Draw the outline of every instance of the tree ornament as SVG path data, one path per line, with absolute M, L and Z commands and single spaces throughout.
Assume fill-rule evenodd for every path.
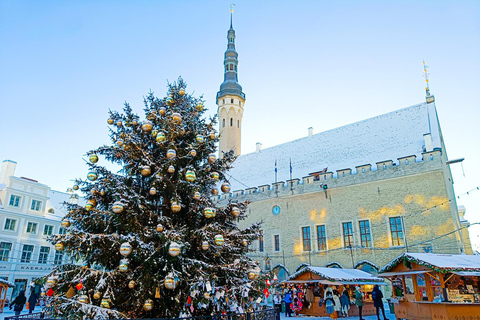
M 138 122 L 134 120 L 133 122 L 132 120 L 132 126 L 137 126 L 138 124 Z
M 93 296 L 94 299 L 97 300 L 101 298 L 101 292 L 97 291 L 96 291 Z
M 203 241 L 202 244 L 202 249 L 205 251 L 209 249 L 209 245 L 208 241 Z
M 182 122 L 182 118 L 180 114 L 178 113 L 173 113 L 172 116 L 172 121 L 177 124 L 180 124 Z
M 204 106 L 202 102 L 198 102 L 195 108 L 196 108 L 197 111 L 202 111 L 204 110 Z
M 218 195 L 219 192 L 218 191 L 216 188 L 211 188 L 211 194 L 214 195 Z
M 176 213 L 177 211 L 178 213 L 181 209 L 181 206 L 176 202 L 172 202 L 171 205 L 171 210 Z
M 212 154 L 208 156 L 208 161 L 211 165 L 212 164 L 216 161 L 216 156 L 213 154 Z
M 161 107 L 160 106 L 159 113 L 161 116 L 165 116 L 166 110 L 166 108 L 165 107 Z
M 153 126 L 152 122 L 147 120 L 147 122 L 146 120 L 142 126 L 142 130 L 145 132 L 149 132 L 152 131 L 153 127 Z
M 157 134 L 158 134 L 158 130 L 152 130 L 151 135 L 152 137 L 156 138 Z
M 129 281 L 128 286 L 129 289 L 134 289 L 136 284 L 134 280 L 130 280 L 132 281 Z
M 197 153 L 196 150 L 192 149 L 192 151 L 191 149 L 189 153 L 191 157 L 195 157 Z
M 203 143 L 204 141 L 204 137 L 201 135 L 197 135 L 196 138 L 197 143 Z
M 244 246 L 248 246 L 248 241 L 245 239 L 242 240 L 242 245 Z
M 122 243 L 120 247 L 120 254 L 125 257 L 129 256 L 132 252 L 132 247 L 129 242 L 124 242 L 126 243 Z
M 151 173 L 151 168 L 148 166 L 141 166 L 140 168 L 140 172 L 142 176 L 149 176 Z
M 153 300 L 149 299 L 148 299 L 144 302 L 143 309 L 148 312 L 152 310 L 153 308 Z
M 153 188 L 150 188 L 149 193 L 151 195 L 156 195 L 157 193 L 157 191 L 155 187 L 151 187 Z
M 107 122 L 109 125 L 113 125 L 114 124 L 114 120 L 112 118 L 108 118 L 107 121 Z
M 154 120 L 156 117 L 155 112 L 153 112 L 147 115 L 147 120 Z
M 128 266 L 129 262 L 128 259 L 121 259 L 120 261 L 119 270 L 120 272 L 124 272 L 128 271 L 129 267 Z
M 215 131 L 211 131 L 209 135 L 209 137 L 211 140 L 215 140 L 216 139 L 216 135 Z
M 90 162 L 93 163 L 97 163 L 98 161 L 98 156 L 95 154 L 90 154 L 89 159 Z
M 169 248 L 168 252 L 170 256 L 175 257 L 179 255 L 180 253 L 181 248 L 179 244 L 175 242 L 171 242 L 169 246 Z
M 164 133 L 162 132 L 158 132 L 156 136 L 156 141 L 160 143 L 166 140 L 166 137 Z
M 156 287 L 155 298 L 158 299 L 161 297 L 160 294 L 160 288 L 158 287 Z
M 78 302 L 87 304 L 88 302 L 88 296 L 86 295 L 80 295 L 78 299 Z
M 93 181 L 97 180 L 98 176 L 96 172 L 92 171 L 90 171 L 89 173 L 88 171 L 87 178 L 89 181 Z
M 124 208 L 123 204 L 120 202 L 119 201 L 115 202 L 112 206 L 112 210 L 113 212 L 118 214 L 119 213 L 123 212 Z
M 173 99 L 170 95 L 166 100 L 166 104 L 169 106 L 172 106 L 173 104 Z
M 191 170 L 187 170 L 185 174 L 185 179 L 190 182 L 194 182 L 196 178 L 196 176 L 195 171 Z
M 164 228 L 162 224 L 158 224 L 156 228 L 156 231 L 159 232 L 163 232 Z
M 100 194 L 101 196 L 105 196 L 106 193 L 105 190 L 101 189 L 103 190 L 100 190 Z
M 88 201 L 85 206 L 85 210 L 88 212 L 90 212 L 94 207 L 92 203 L 88 203 Z
M 61 223 L 62 227 L 66 228 L 70 227 L 71 223 L 70 220 L 66 219 L 63 219 Z
M 52 276 L 51 276 L 47 278 L 45 285 L 47 288 L 51 288 L 55 286 L 57 282 L 57 280 Z
M 200 192 L 196 191 L 193 196 L 193 199 L 197 201 L 199 201 L 201 199 L 201 195 Z
M 64 244 L 61 242 L 59 242 L 55 244 L 55 249 L 58 251 L 63 251 L 64 249 Z
M 240 211 L 238 207 L 232 207 L 231 211 L 232 215 L 236 218 L 238 218 L 240 214 Z
M 204 292 L 204 295 L 203 295 L 205 299 L 210 299 L 210 293 L 208 292 Z
M 211 179 L 215 181 L 218 181 L 220 177 L 219 178 L 219 173 L 217 172 L 212 172 L 210 175 Z
M 73 186 L 73 190 L 79 190 L 79 186 L 76 184 Z
M 254 269 L 250 269 L 247 275 L 247 276 L 249 280 L 255 280 L 259 275 L 259 274 L 258 270 Z
M 204 209 L 204 216 L 207 218 L 211 218 L 215 217 L 216 213 L 215 209 L 207 207 L 207 208 Z
M 116 142 L 117 146 L 122 147 L 124 145 L 124 141 L 122 139 L 118 139 Z
M 180 96 L 184 96 L 185 94 L 185 89 L 181 87 L 179 90 L 179 92 L 178 92 Z
M 176 156 L 176 151 L 172 149 L 169 149 L 166 154 L 167 159 L 174 159 Z
M 96 188 L 92 188 L 90 191 L 90 195 L 95 196 L 98 192 Z M 96 199 L 91 199 L 94 200 Z M 95 202 L 96 204 L 96 201 Z
M 224 239 L 223 235 L 218 234 L 220 235 L 215 235 L 214 241 L 217 246 L 222 246 L 224 243 Z
M 165 277 L 164 281 L 164 285 L 166 289 L 172 290 L 176 288 L 176 283 L 174 278 L 172 274 L 171 273 Z
M 170 165 L 167 170 L 167 172 L 172 174 L 173 173 L 175 172 L 175 167 L 172 165 Z
M 110 299 L 103 298 L 105 299 L 102 299 L 100 306 L 104 308 L 110 309 L 111 305 L 110 307 Z
M 230 185 L 228 184 L 230 183 L 223 183 L 221 187 L 222 192 L 225 193 L 229 193 L 231 189 Z
M 122 125 L 122 121 L 117 121 L 116 124 L 117 127 L 121 127 Z

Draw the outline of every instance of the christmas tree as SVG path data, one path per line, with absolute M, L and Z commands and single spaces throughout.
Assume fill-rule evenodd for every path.
M 260 236 L 259 223 L 243 230 L 239 229 L 236 222 L 244 217 L 247 203 L 230 203 L 223 207 L 216 207 L 215 196 L 220 192 L 229 193 L 230 187 L 224 175 L 235 159 L 234 152 L 225 153 L 217 158 L 215 154 L 218 136 L 214 128 L 216 119 L 202 119 L 205 110 L 201 98 L 197 99 L 186 93 L 186 84 L 181 78 L 177 82 L 168 85 L 168 97 L 159 100 L 151 93 L 144 99 L 146 119 L 142 120 L 126 102 L 122 112 L 110 111 L 108 121 L 112 143 L 87 152 L 89 172 L 86 179 L 77 179 L 73 188 L 84 192 L 86 205 L 68 204 L 68 213 L 62 223 L 67 232 L 50 238 L 56 249 L 64 252 L 79 263 L 62 265 L 46 277 L 45 288 L 48 299 L 46 311 L 49 315 L 72 319 L 146 318 L 177 317 L 181 315 L 205 315 L 225 312 L 233 304 L 249 309 L 248 303 L 262 294 L 261 287 L 262 281 L 258 264 L 247 257 L 248 245 Z M 109 163 L 120 165 L 122 169 L 116 173 L 108 169 Z

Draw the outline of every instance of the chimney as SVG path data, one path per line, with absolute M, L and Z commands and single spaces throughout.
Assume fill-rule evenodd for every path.
M 9 180 L 9 177 L 14 176 L 17 163 L 17 162 L 10 160 L 4 160 L 2 164 L 1 170 L 0 173 L 0 183 L 7 184 L 7 180 Z
M 313 127 L 309 127 L 308 130 L 308 137 L 312 137 L 314 133 L 314 131 Z
M 433 151 L 433 146 L 432 137 L 430 133 L 428 133 L 423 135 L 424 137 L 425 148 L 425 152 L 428 152 Z
M 256 153 L 260 152 L 262 149 L 263 148 L 262 143 L 258 142 L 256 144 Z

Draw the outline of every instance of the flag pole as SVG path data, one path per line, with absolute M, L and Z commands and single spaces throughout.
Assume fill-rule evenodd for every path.
M 276 197 L 278 197 L 278 191 L 277 176 L 277 160 L 275 160 L 275 189 Z

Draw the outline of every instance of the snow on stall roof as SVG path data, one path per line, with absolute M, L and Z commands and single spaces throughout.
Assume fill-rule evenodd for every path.
M 416 105 L 330 130 L 275 146 L 256 152 L 239 156 L 226 176 L 229 180 L 233 191 L 273 183 L 275 179 L 275 161 L 277 161 L 278 181 L 287 181 L 290 176 L 289 164 L 291 157 L 292 169 L 292 177 L 301 178 L 313 172 L 317 172 L 328 167 L 328 172 L 334 172 L 341 169 L 350 168 L 367 163 L 374 164 L 381 161 L 390 160 L 396 161 L 400 157 L 415 155 L 421 159 L 421 154 L 424 150 L 424 134 L 431 133 L 434 148 L 441 148 L 439 128 L 436 111 L 434 104 L 421 103 Z
M 7 280 L 3 279 L 0 278 L 0 283 L 3 284 L 7 285 L 9 287 L 13 287 L 15 286 L 14 283 L 11 282 Z
M 476 255 L 454 254 L 445 254 L 423 253 L 405 253 L 400 256 L 396 258 L 380 270 L 380 272 L 385 272 L 390 270 L 399 264 L 403 262 L 403 258 L 405 255 L 407 259 L 410 260 L 414 259 L 418 261 L 422 264 L 431 267 L 448 270 L 465 270 L 480 271 L 480 256 Z
M 361 270 L 355 269 L 346 269 L 334 268 L 311 266 L 307 266 L 288 277 L 288 280 L 292 280 L 300 275 L 309 271 L 315 274 L 328 280 L 335 281 L 353 281 L 376 282 L 383 282 L 383 279 Z

